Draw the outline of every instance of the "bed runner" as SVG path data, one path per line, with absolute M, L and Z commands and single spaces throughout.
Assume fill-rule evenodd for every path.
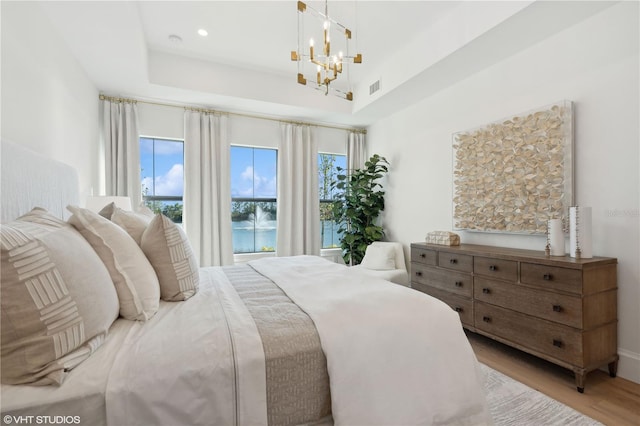
M 222 267 L 226 275 L 244 303 L 254 320 L 261 338 L 265 355 L 267 414 L 269 425 L 297 425 L 316 421 L 330 414 L 329 376 L 327 372 L 326 359 L 321 347 L 317 331 L 310 317 L 288 298 L 285 293 L 270 280 L 257 272 L 248 265 Z

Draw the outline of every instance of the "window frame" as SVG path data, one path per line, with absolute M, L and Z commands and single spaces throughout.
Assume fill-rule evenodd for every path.
M 152 162 L 153 161 L 152 175 L 151 177 L 154 183 L 153 193 L 155 190 L 155 181 L 156 177 L 155 164 L 155 142 L 157 141 L 178 142 L 182 144 L 182 165 L 184 171 L 185 155 L 185 143 L 184 139 L 165 137 L 150 136 L 144 135 L 139 135 L 138 140 L 139 145 L 142 141 L 142 139 L 153 140 Z M 183 219 L 184 209 L 184 174 L 182 179 L 183 191 L 183 196 L 153 195 L 145 195 L 142 191 L 142 172 L 140 178 L 141 189 L 141 199 L 146 205 L 147 201 L 168 202 L 182 202 L 182 219 Z M 142 171 L 142 156 L 139 155 L 140 167 Z M 173 222 L 182 226 L 183 220 L 179 222 Z
M 259 203 L 274 203 L 276 207 L 276 217 L 272 219 L 276 221 L 276 226 L 275 230 L 276 234 L 276 239 L 272 251 L 235 252 L 235 247 L 233 247 L 234 252 L 233 253 L 236 263 L 240 263 L 266 256 L 275 256 L 277 239 L 277 210 L 278 196 L 277 192 L 278 170 L 278 161 L 279 153 L 277 147 L 236 144 L 230 144 L 230 148 L 242 148 L 251 149 L 255 154 L 255 150 L 267 150 L 275 152 L 275 167 L 276 189 L 276 196 L 268 198 L 264 197 L 259 198 L 253 197 L 233 197 L 233 191 L 231 191 L 231 199 L 232 211 L 234 202 Z M 255 221 L 254 224 L 253 230 L 254 236 L 254 250 L 256 250 L 256 232 Z M 255 174 L 255 160 L 252 160 L 252 166 Z M 230 221 L 233 228 L 233 220 Z M 231 164 L 230 166 L 230 175 L 231 173 Z
M 338 252 L 342 252 L 339 243 L 337 247 L 323 247 L 324 241 L 321 242 L 321 255 L 334 255 Z M 320 155 L 327 155 L 344 157 L 345 161 L 345 168 L 346 170 L 347 157 L 346 153 L 325 152 L 319 150 L 317 154 L 318 154 L 318 164 L 320 160 Z M 319 193 L 319 204 L 318 208 L 321 209 L 322 204 L 331 204 L 336 200 L 332 198 L 330 199 L 321 199 Z M 320 193 L 320 180 L 318 180 L 318 189 Z M 322 227 L 322 217 L 320 225 Z M 322 240 L 322 231 L 321 233 L 321 240 Z

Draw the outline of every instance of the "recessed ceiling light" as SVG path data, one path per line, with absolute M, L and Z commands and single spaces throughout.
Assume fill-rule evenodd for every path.
M 173 34 L 172 34 L 168 36 L 169 41 L 171 44 L 178 45 L 182 43 L 182 39 L 180 36 Z
M 208 35 L 208 31 L 204 29 L 199 29 L 198 32 L 199 35 L 203 37 L 206 37 Z

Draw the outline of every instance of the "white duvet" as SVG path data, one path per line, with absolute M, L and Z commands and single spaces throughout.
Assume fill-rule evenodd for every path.
M 356 270 L 315 257 L 272 258 L 251 262 L 252 267 L 272 280 L 311 317 L 315 324 L 328 362 L 333 418 L 336 425 L 475 425 L 491 423 L 482 388 L 480 370 L 456 313 L 439 301 L 414 290 L 358 274 Z M 63 387 L 2 386 L 2 413 L 81 415 L 82 424 L 138 425 L 267 425 L 267 418 L 264 352 L 256 326 L 245 306 L 221 268 L 203 268 L 201 272 L 202 283 L 199 292 L 186 302 L 161 303 L 161 310 L 148 322 L 119 321 L 103 348 L 72 372 Z
M 414 290 L 360 274 L 354 270 L 316 257 L 299 256 L 263 259 L 250 262 L 252 267 L 273 281 L 313 319 L 320 336 L 322 347 L 327 357 L 333 416 L 336 425 L 474 425 L 492 424 L 482 384 L 482 374 L 472 349 L 465 336 L 457 313 L 440 301 Z

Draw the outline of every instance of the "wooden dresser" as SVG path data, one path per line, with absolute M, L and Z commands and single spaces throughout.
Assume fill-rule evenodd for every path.
M 445 246 L 414 242 L 411 246 L 411 287 L 442 300 L 458 312 L 464 327 L 574 371 L 578 391 L 583 392 L 587 373 L 607 364 L 612 378 L 616 375 L 618 358 L 617 351 L 617 259 L 601 257 L 577 260 L 569 257 L 548 257 L 542 252 L 477 245 Z

